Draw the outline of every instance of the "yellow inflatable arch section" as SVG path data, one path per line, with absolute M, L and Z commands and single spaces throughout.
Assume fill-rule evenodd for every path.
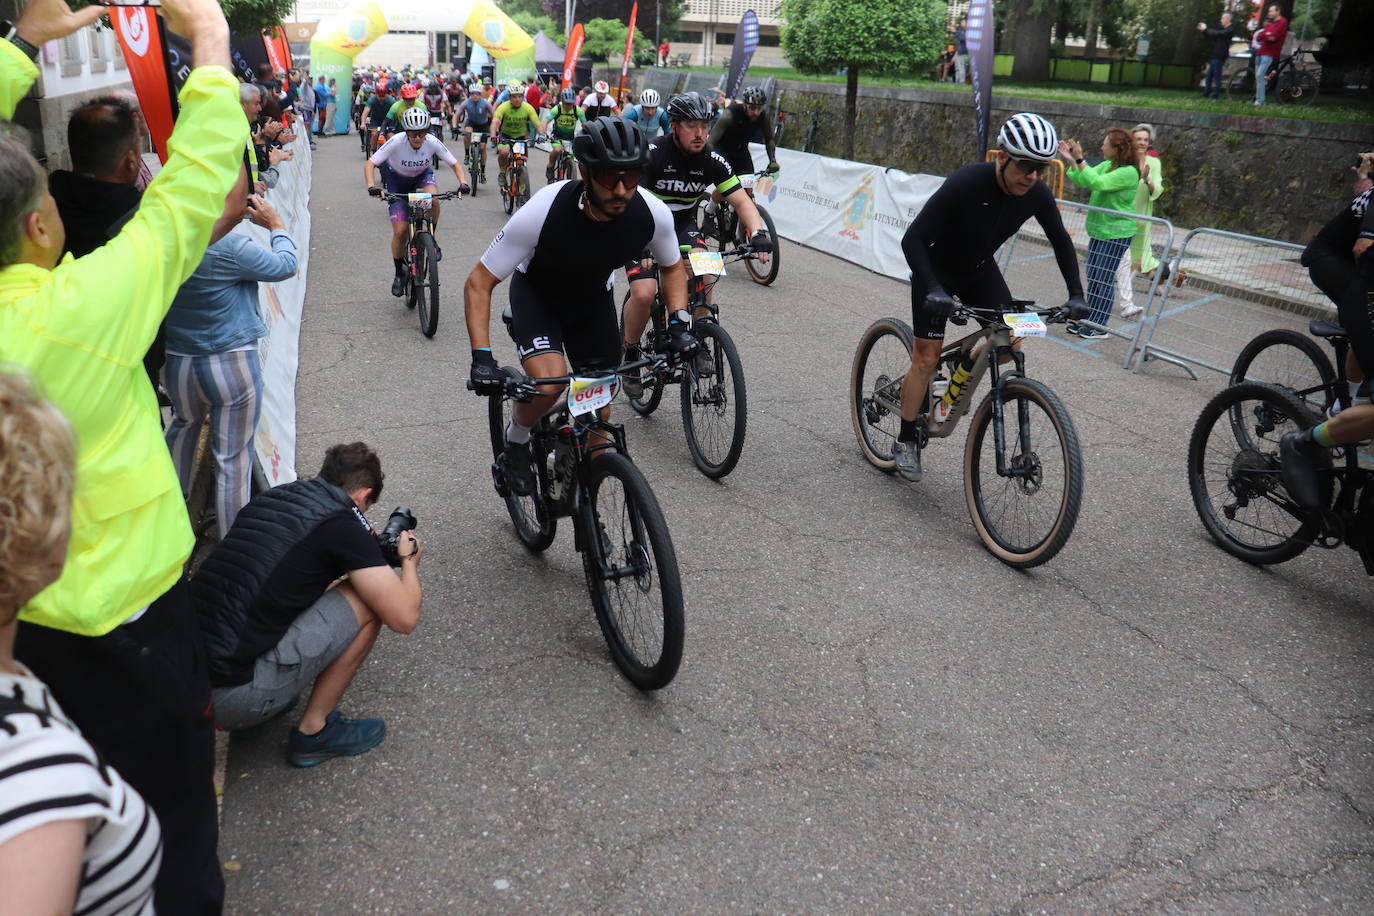
M 488 0 L 385 0 L 385 11 L 373 0 L 352 4 L 333 17 L 322 20 L 311 43 L 311 73 L 335 79 L 341 92 L 348 92 L 352 84 L 353 59 L 380 36 L 391 30 L 463 32 L 497 59 L 499 74 L 532 72 L 535 67 L 533 38 Z M 351 115 L 351 104 L 339 103 L 334 130 L 341 132 L 347 128 Z

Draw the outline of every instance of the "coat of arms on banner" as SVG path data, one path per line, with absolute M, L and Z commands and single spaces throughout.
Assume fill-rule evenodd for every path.
M 837 234 L 858 241 L 859 233 L 865 229 L 873 213 L 875 205 L 875 198 L 872 187 L 872 175 L 868 173 L 850 195 L 847 205 L 841 214 L 842 229 Z

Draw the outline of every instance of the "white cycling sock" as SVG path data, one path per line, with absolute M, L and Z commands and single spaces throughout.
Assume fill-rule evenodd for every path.
M 505 441 L 511 444 L 527 444 L 530 440 L 532 431 L 532 427 L 526 427 L 519 424 L 512 417 L 507 426 L 505 432 Z

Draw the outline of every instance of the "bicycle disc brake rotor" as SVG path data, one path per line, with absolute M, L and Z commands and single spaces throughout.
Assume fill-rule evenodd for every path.
M 637 588 L 642 593 L 648 594 L 653 588 L 652 562 L 647 547 L 637 539 L 626 547 L 626 560 L 636 570 L 633 577 Z
M 1033 495 L 1039 491 L 1043 483 L 1043 468 L 1036 452 L 1032 451 L 1012 457 L 1010 469 L 1012 477 L 1016 479 L 1018 488 L 1024 495 Z

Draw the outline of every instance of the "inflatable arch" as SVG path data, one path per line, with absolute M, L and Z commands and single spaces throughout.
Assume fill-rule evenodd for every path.
M 392 28 L 419 31 L 462 31 L 497 60 L 498 75 L 504 78 L 508 73 L 522 75 L 535 70 L 534 40 L 489 0 L 385 0 L 385 11 L 373 0 L 352 4 L 338 14 L 322 20 L 311 43 L 311 70 L 313 74 L 336 79 L 339 88 L 351 87 L 353 61 L 356 55 Z M 341 132 L 347 128 L 351 115 L 351 104 L 337 104 L 334 130 Z

